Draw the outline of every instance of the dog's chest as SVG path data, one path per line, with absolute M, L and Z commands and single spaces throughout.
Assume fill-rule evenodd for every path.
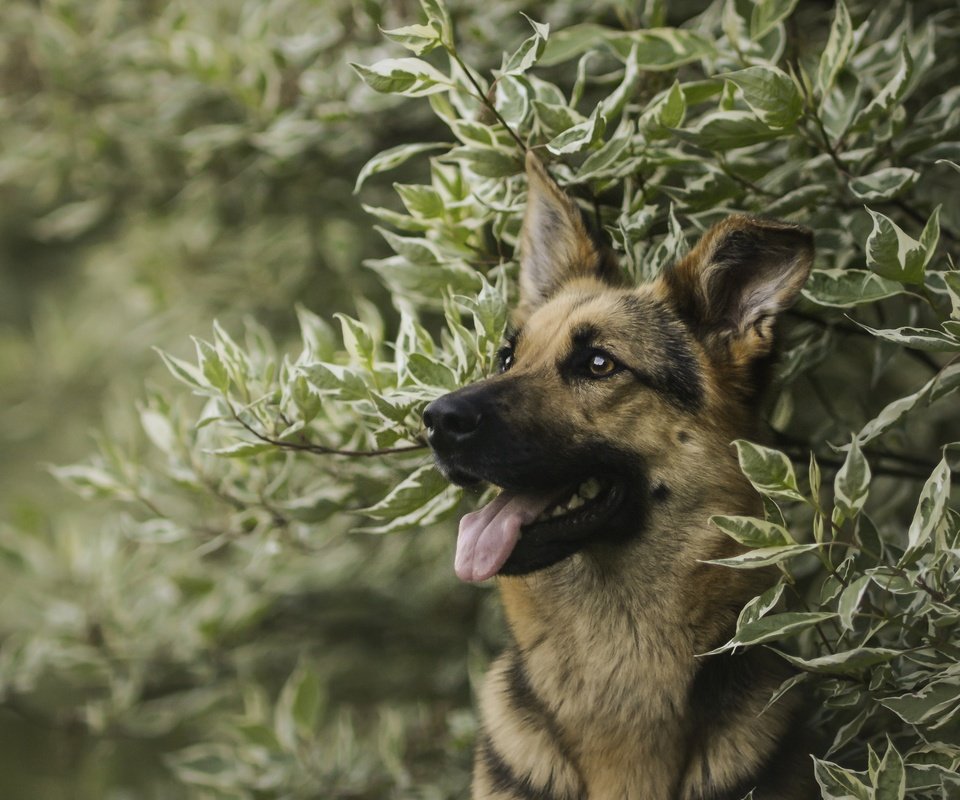
M 656 620 L 630 606 L 605 604 L 599 609 L 578 609 L 576 613 L 553 613 L 542 610 L 521 631 L 515 630 L 532 690 L 552 717 L 567 751 L 571 753 L 587 786 L 589 798 L 640 798 L 652 800 L 674 797 L 688 747 L 684 711 L 693 660 L 682 630 L 664 631 L 663 620 Z

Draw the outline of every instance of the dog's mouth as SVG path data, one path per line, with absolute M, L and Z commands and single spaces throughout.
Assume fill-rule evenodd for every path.
M 486 506 L 463 517 L 460 524 L 455 565 L 456 574 L 464 581 L 483 581 L 495 575 L 519 575 L 545 568 L 580 550 L 593 538 L 612 526 L 622 506 L 625 493 L 618 482 L 600 477 L 591 477 L 558 490 L 529 492 L 504 489 Z

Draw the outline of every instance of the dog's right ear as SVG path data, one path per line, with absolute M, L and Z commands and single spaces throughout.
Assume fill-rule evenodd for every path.
M 528 190 L 527 204 L 521 232 L 520 315 L 524 316 L 535 309 L 552 296 L 565 283 L 576 278 L 594 278 L 615 284 L 617 276 L 616 266 L 611 258 L 599 248 L 589 234 L 579 209 L 549 175 L 537 156 L 528 151 L 526 159 Z

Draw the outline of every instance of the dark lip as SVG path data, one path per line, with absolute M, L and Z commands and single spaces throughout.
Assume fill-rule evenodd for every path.
M 547 568 L 591 546 L 613 538 L 621 539 L 629 527 L 630 508 L 628 487 L 620 481 L 611 482 L 603 498 L 583 508 L 583 512 L 532 523 L 523 527 L 521 536 L 513 551 L 498 573 L 503 576 L 516 576 L 529 574 Z
M 534 522 L 522 527 L 524 533 L 542 530 L 547 535 L 563 537 L 570 534 L 576 534 L 585 527 L 602 524 L 614 515 L 623 501 L 624 495 L 623 487 L 614 482 L 606 482 L 602 494 L 587 503 L 576 511 L 556 517 Z M 558 499 L 561 499 L 568 493 L 593 476 L 587 476 L 583 480 L 569 484 L 557 492 Z

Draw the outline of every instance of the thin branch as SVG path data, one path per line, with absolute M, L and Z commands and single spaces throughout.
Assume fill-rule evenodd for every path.
M 422 443 L 389 448 L 381 448 L 369 450 L 358 450 L 334 448 L 315 444 L 307 441 L 297 442 L 286 441 L 269 436 L 257 430 L 242 419 L 237 412 L 231 409 L 234 419 L 248 432 L 262 442 L 281 448 L 321 455 L 333 455 L 353 457 L 373 457 L 411 452 L 426 449 L 426 443 Z
M 469 68 L 456 51 L 455 49 L 447 47 L 447 51 L 460 67 L 475 90 L 475 96 L 496 118 L 516 142 L 525 154 L 527 150 L 526 144 L 506 121 L 497 109 L 494 103 L 490 101 Z

